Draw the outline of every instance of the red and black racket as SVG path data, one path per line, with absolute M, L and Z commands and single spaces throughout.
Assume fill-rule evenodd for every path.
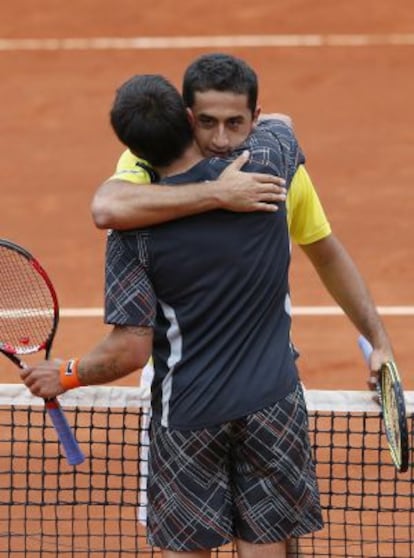
M 26 366 L 19 357 L 45 350 L 45 359 L 48 359 L 59 321 L 59 307 L 57 297 L 53 286 L 47 274 L 35 258 L 26 250 L 20 246 L 7 240 L 0 239 L 0 351 L 23 370 Z M 85 458 L 81 451 L 58 401 L 54 398 L 45 400 L 45 406 L 64 448 L 67 460 L 70 465 L 77 465 L 83 462 Z

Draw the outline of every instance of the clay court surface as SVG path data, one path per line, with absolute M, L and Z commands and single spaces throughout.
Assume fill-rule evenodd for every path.
M 179 86 L 184 68 L 196 55 L 213 50 L 230 52 L 244 58 L 256 68 L 261 82 L 260 100 L 263 110 L 290 113 L 308 160 L 307 164 L 335 231 L 359 266 L 379 307 L 413 307 L 414 266 L 412 257 L 414 194 L 413 146 L 414 142 L 414 111 L 413 44 L 401 44 L 414 29 L 414 12 L 411 0 L 350 0 L 346 2 L 311 0 L 202 1 L 160 0 L 155 4 L 147 0 L 75 0 L 69 3 L 61 0 L 18 0 L 2 5 L 0 27 L 0 44 L 1 89 L 0 181 L 2 198 L 1 235 L 22 244 L 39 258 L 54 280 L 63 309 L 102 307 L 105 233 L 94 229 L 88 208 L 96 186 L 111 174 L 122 149 L 109 128 L 108 113 L 116 87 L 134 73 L 163 73 Z M 294 339 L 303 354 L 300 363 L 304 383 L 312 389 L 364 389 L 366 373 L 356 345 L 356 332 L 343 315 L 296 315 L 294 319 Z M 99 317 L 62 317 L 53 353 L 64 358 L 83 354 L 107 331 Z M 334 306 L 303 254 L 295 249 L 292 266 L 292 292 L 294 307 Z M 406 389 L 414 389 L 411 361 L 414 315 L 401 315 L 401 309 L 383 317 L 393 338 Z M 378 38 L 371 46 L 339 43 L 334 46 L 297 46 L 305 36 L 343 35 Z M 231 47 L 232 38 L 247 35 L 287 35 L 298 37 L 292 46 L 270 46 L 264 37 L 261 46 Z M 164 37 L 163 48 L 116 48 L 114 38 Z M 69 48 L 66 42 L 45 43 L 50 39 L 109 38 L 105 49 L 83 40 L 82 48 Z M 6 384 L 20 381 L 12 366 L 0 362 L 0 380 Z M 196 37 L 222 36 L 225 46 L 204 45 L 195 49 Z M 176 37 L 192 37 L 185 48 L 177 47 Z M 30 45 L 12 40 L 38 38 Z M 136 384 L 136 376 L 124 380 L 123 384 Z M 390 45 L 391 34 L 401 38 Z
M 203 52 L 226 51 L 244 58 L 257 70 L 261 83 L 260 102 L 265 112 L 284 112 L 292 115 L 298 137 L 307 156 L 307 165 L 335 231 L 353 257 L 367 280 L 377 305 L 382 308 L 407 389 L 414 389 L 412 366 L 414 264 L 412 256 L 414 195 L 413 147 L 414 143 L 414 12 L 412 0 L 254 0 L 157 0 L 71 0 L 17 0 L 3 3 L 0 17 L 1 123 L 0 146 L 1 153 L 0 178 L 2 204 L 0 236 L 21 243 L 38 257 L 55 282 L 63 312 L 53 353 L 64 358 L 81 355 L 107 332 L 101 316 L 89 317 L 93 309 L 102 309 L 105 233 L 94 228 L 88 208 L 96 187 L 113 172 L 115 162 L 123 149 L 110 130 L 108 114 L 116 87 L 134 73 L 163 73 L 180 88 L 182 72 L 190 61 Z M 302 309 L 293 319 L 293 337 L 301 352 L 300 367 L 305 386 L 316 389 L 365 389 L 366 370 L 356 345 L 357 332 L 343 315 L 327 315 L 326 307 L 335 306 L 299 249 L 294 249 L 291 284 L 294 309 Z M 112 508 L 93 507 L 94 524 L 86 522 L 82 506 L 60 506 L 59 540 L 65 544 L 66 533 L 76 533 L 79 546 L 101 545 L 102 532 L 116 534 L 118 527 L 112 523 Z M 30 437 L 22 426 L 23 443 L 13 446 L 13 503 L 36 497 L 36 483 L 55 483 L 56 464 L 51 460 L 51 470 L 28 483 L 24 473 L 26 458 L 44 435 L 31 418 Z M 19 514 L 26 514 L 25 506 L 14 505 L 4 508 L 14 550 L 26 543 L 26 531 L 47 534 L 37 521 L 36 508 L 31 511 L 29 529 Z M 0 383 L 20 383 L 17 371 L 3 359 L 0 363 Z M 82 470 L 96 469 L 95 483 L 100 481 L 100 445 Z M 129 535 L 136 527 L 134 502 L 123 510 Z M 136 431 L 132 431 L 131 483 L 136 483 Z M 401 538 L 411 529 L 405 516 L 392 517 Z M 54 506 L 41 506 L 40 517 L 53 519 Z M 82 529 L 91 527 L 96 539 L 84 542 Z M 134 386 L 139 381 L 136 374 L 118 383 Z M 79 519 L 75 529 L 65 522 L 66 514 Z M 3 475 L 4 489 L 9 490 L 9 477 Z M 35 442 L 27 452 L 26 437 Z M 39 543 L 28 536 L 30 548 Z M 117 469 L 111 477 L 117 488 Z M 54 497 L 53 485 L 45 498 Z M 35 492 L 24 493 L 26 484 Z M 79 439 L 89 452 L 86 440 Z M 117 38 L 127 39 L 121 46 Z M 380 533 L 385 540 L 389 531 Z

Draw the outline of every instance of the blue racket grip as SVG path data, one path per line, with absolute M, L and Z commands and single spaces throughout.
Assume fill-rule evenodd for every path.
M 59 403 L 56 399 L 45 401 L 46 408 L 49 415 L 58 435 L 60 442 L 64 448 L 67 460 L 70 465 L 78 465 L 84 462 L 85 458 L 71 429 L 64 413 Z
M 362 335 L 360 335 L 358 339 L 358 344 L 360 348 L 367 363 L 368 363 L 369 359 L 370 356 L 373 350 L 373 348 L 369 341 Z

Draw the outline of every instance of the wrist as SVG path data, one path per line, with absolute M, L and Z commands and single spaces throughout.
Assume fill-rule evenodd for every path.
M 207 198 L 207 202 L 211 209 L 227 209 L 227 204 L 225 194 L 226 194 L 225 187 L 225 178 L 220 180 L 210 181 L 208 185 L 209 189 L 208 191 L 209 197 Z
M 82 385 L 78 373 L 78 369 L 79 359 L 70 359 L 70 360 L 62 362 L 59 369 L 60 373 L 60 382 L 62 386 L 65 391 L 76 388 Z

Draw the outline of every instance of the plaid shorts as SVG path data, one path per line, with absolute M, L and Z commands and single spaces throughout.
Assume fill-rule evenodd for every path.
M 294 391 L 281 401 L 248 416 L 213 427 L 192 431 L 172 430 L 153 422 L 151 426 L 148 489 L 148 539 L 150 544 L 169 550 L 180 551 L 215 548 L 237 538 L 253 543 L 273 543 L 321 529 L 323 525 L 317 484 L 308 433 L 308 419 L 302 388 L 299 384 Z

